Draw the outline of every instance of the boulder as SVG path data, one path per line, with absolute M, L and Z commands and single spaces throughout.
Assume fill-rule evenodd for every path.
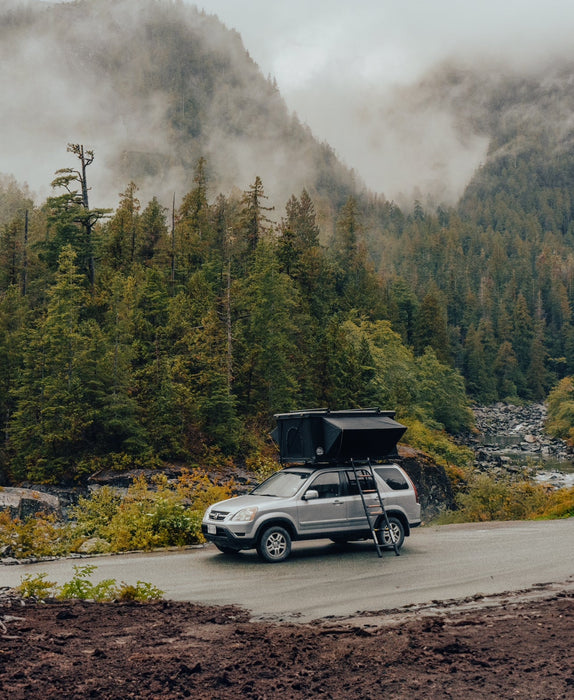
M 109 552 L 111 547 L 109 542 L 101 538 L 97 537 L 91 537 L 83 542 L 77 549 L 77 552 L 83 554 L 90 554 L 105 553 Z
M 396 461 L 408 474 L 417 489 L 421 506 L 421 516 L 424 523 L 428 522 L 445 510 L 453 510 L 456 506 L 451 483 L 444 468 L 433 461 L 429 455 L 408 446 L 399 445 L 398 449 L 399 457 Z
M 9 487 L 2 487 L 0 490 L 0 510 L 8 510 L 12 518 L 17 518 L 25 520 L 40 513 L 53 514 L 60 518 L 61 514 L 60 501 L 56 496 L 32 489 Z

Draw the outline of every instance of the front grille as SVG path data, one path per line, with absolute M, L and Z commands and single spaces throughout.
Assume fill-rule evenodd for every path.
M 221 521 L 225 519 L 229 513 L 224 511 L 216 511 L 212 510 L 210 513 L 210 520 Z

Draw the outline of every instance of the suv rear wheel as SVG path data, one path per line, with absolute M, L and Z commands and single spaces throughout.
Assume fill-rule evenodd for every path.
M 377 529 L 380 529 L 382 534 L 383 539 L 382 544 L 387 549 L 394 549 L 394 545 L 395 543 L 398 551 L 403 545 L 405 534 L 404 526 L 399 518 L 390 515 L 388 518 L 389 527 L 385 522 L 384 518 L 380 518 L 377 524 Z
M 289 557 L 291 550 L 291 538 L 287 530 L 280 526 L 271 526 L 263 531 L 260 537 L 257 545 L 257 549 L 259 556 L 268 562 L 273 563 L 281 562 Z

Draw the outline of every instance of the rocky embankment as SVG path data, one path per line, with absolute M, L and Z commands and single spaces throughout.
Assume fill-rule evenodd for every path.
M 465 436 L 462 442 L 476 451 L 475 467 L 479 470 L 495 476 L 515 478 L 531 478 L 561 486 L 570 486 L 574 476 L 567 469 L 572 463 L 574 456 L 571 449 L 563 440 L 551 437 L 544 432 L 544 426 L 547 416 L 547 410 L 544 404 L 534 404 L 519 406 L 498 403 L 488 406 L 474 408 L 476 432 Z M 555 468 L 560 462 L 567 468 L 563 471 Z

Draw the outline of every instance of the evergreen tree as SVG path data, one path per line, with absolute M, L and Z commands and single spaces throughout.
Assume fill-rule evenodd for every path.
M 500 346 L 497 355 L 493 368 L 497 383 L 498 394 L 501 399 L 508 399 L 512 400 L 518 397 L 519 388 L 524 384 L 524 380 L 519 369 L 518 362 L 511 343 L 505 340 Z
M 550 383 L 549 378 L 549 372 L 546 367 L 546 361 L 547 355 L 544 344 L 544 327 L 542 322 L 538 322 L 530 348 L 530 362 L 527 372 L 526 377 L 528 384 L 528 390 L 531 398 L 537 401 L 542 401 L 546 396 Z
M 17 220 L 13 220 L 12 222 L 5 224 L 0 232 L 0 290 L 6 289 L 11 285 L 17 285 L 21 278 L 23 264 L 23 260 L 21 222 Z
M 0 484 L 5 483 L 9 470 L 9 461 L 6 450 L 6 443 L 8 436 L 8 427 L 15 409 L 16 405 L 12 391 L 20 375 L 22 350 L 22 337 L 26 324 L 27 316 L 29 312 L 25 299 L 20 293 L 17 287 L 12 285 L 6 292 L 0 295 Z
M 134 182 L 130 182 L 125 191 L 120 194 L 119 206 L 105 228 L 105 262 L 114 269 L 125 269 L 135 261 L 137 248 L 140 244 L 138 238 L 140 201 L 136 198 L 137 187 Z
M 298 382 L 294 372 L 294 358 L 298 353 L 296 342 L 296 312 L 298 305 L 298 296 L 290 278 L 280 271 L 272 241 L 261 241 L 257 248 L 253 272 L 243 283 L 238 308 L 239 317 L 236 325 L 238 342 L 238 357 L 235 388 L 243 410 L 253 415 L 269 415 L 274 412 L 295 409 L 298 389 Z
M 208 184 L 205 159 L 201 158 L 197 164 L 194 178 L 195 186 L 184 198 L 178 212 L 175 232 L 176 238 L 176 252 L 178 263 L 177 267 L 185 279 L 203 264 L 206 260 L 210 244 L 213 237 L 211 230 L 207 194 Z
M 519 368 L 523 374 L 527 371 L 530 364 L 530 353 L 533 336 L 533 322 L 524 295 L 520 292 L 517 297 L 513 312 L 513 321 L 512 344 L 518 363 Z
M 270 221 L 265 214 L 266 211 L 272 211 L 274 207 L 268 207 L 264 205 L 264 201 L 268 198 L 264 191 L 263 184 L 259 176 L 257 176 L 254 182 L 244 194 L 241 201 L 241 207 L 237 232 L 243 245 L 243 256 L 248 260 L 253 259 L 259 242 L 270 229 Z
M 86 438 L 94 420 L 93 379 L 89 350 L 93 345 L 90 330 L 82 322 L 81 315 L 86 293 L 82 278 L 75 265 L 76 254 L 70 245 L 62 250 L 54 285 L 50 288 L 48 306 L 44 317 L 35 328 L 29 328 L 23 350 L 23 370 L 11 393 L 17 404 L 9 425 L 9 445 L 15 467 L 14 472 L 20 477 L 50 482 L 75 478 L 75 464 L 87 449 Z
M 319 229 L 316 222 L 316 216 L 313 203 L 307 191 L 303 190 L 299 200 L 293 195 L 286 205 L 286 216 L 281 223 L 278 256 L 285 271 L 295 278 L 299 277 L 305 265 L 304 259 L 311 250 L 319 245 Z
M 171 261 L 172 247 L 168 239 L 168 228 L 166 216 L 167 210 L 160 203 L 157 198 L 153 197 L 139 217 L 139 244 L 136 248 L 136 258 L 140 263 L 148 264 L 152 262 L 165 271 L 169 269 Z
M 83 145 L 69 144 L 67 150 L 77 156 L 80 162 L 79 169 L 69 168 L 60 169 L 56 173 L 57 177 L 51 183 L 53 188 L 64 189 L 64 194 L 47 199 L 47 204 L 52 235 L 45 244 L 48 263 L 55 266 L 64 247 L 70 244 L 76 252 L 80 266 L 85 270 L 92 289 L 95 283 L 95 271 L 93 234 L 96 223 L 109 214 L 109 209 L 90 209 L 88 196 L 87 169 L 94 161 L 94 151 L 85 150 Z
M 414 349 L 417 354 L 423 354 L 428 347 L 432 349 L 441 362 L 450 362 L 450 351 L 445 304 L 440 301 L 437 290 L 430 290 L 424 297 L 416 314 L 413 332 Z

